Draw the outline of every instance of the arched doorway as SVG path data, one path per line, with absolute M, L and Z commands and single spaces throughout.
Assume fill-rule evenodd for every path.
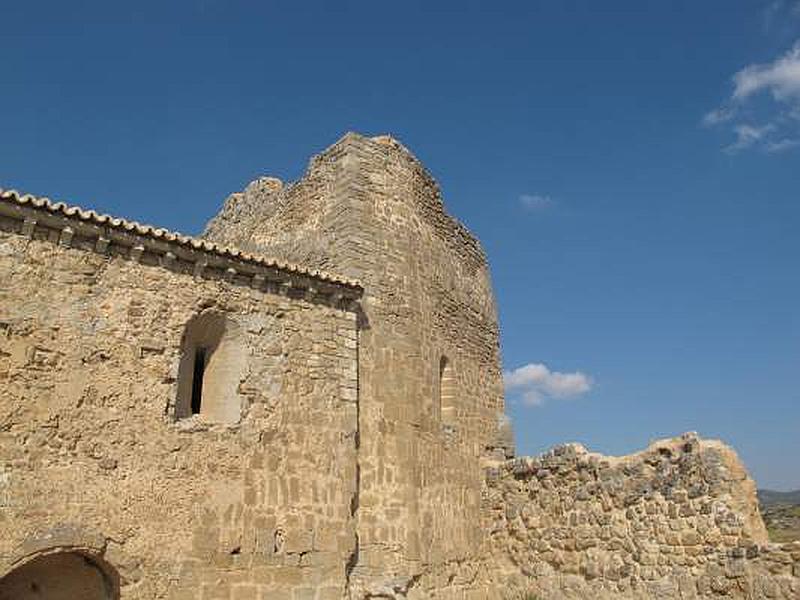
M 15 569 L 0 579 L 0 600 L 115 600 L 119 598 L 118 577 L 105 562 L 90 554 L 77 551 L 67 551 L 40 555 Z

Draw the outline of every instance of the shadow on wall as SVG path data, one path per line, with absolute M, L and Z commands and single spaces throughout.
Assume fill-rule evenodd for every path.
M 119 600 L 119 577 L 111 566 L 98 558 L 79 551 L 61 551 L 37 556 L 0 579 L 0 600 Z

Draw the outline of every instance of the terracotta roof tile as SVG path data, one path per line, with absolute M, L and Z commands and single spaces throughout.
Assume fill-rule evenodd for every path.
M 290 273 L 306 276 L 324 282 L 360 290 L 361 286 L 359 282 L 317 270 L 309 269 L 275 259 L 251 254 L 206 240 L 120 218 L 60 202 L 53 202 L 49 198 L 23 194 L 15 190 L 7 190 L 0 188 L 0 201 L 21 206 L 26 206 L 71 218 L 133 233 L 142 236 L 181 246 L 187 246 L 193 249 L 244 262 L 277 269 Z

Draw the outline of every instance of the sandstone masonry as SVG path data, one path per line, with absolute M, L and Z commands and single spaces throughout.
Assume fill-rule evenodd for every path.
M 230 198 L 198 239 L 11 192 L 0 191 L 0 523 L 0 599 L 23 599 L 342 599 L 385 598 L 495 599 L 530 593 L 546 598 L 605 598 L 800 598 L 800 545 L 768 545 L 751 480 L 728 447 L 691 436 L 656 443 L 643 453 L 623 458 L 600 457 L 572 445 L 537 458 L 515 458 L 504 407 L 497 320 L 487 261 L 478 241 L 446 211 L 436 182 L 406 148 L 388 136 L 369 138 L 350 133 L 312 160 L 304 177 L 290 186 L 265 176 Z
M 559 447 L 537 458 L 519 458 L 490 469 L 487 476 L 486 517 L 496 563 L 504 579 L 543 598 L 797 598 L 800 593 L 800 543 L 783 545 L 769 544 L 757 505 L 755 485 L 732 450 L 718 442 L 701 440 L 693 433 L 679 438 L 655 442 L 643 453 L 617 458 L 591 454 L 578 444 Z
M 4 193 L 0 226 L 0 451 L 2 462 L 0 574 L 23 566 L 0 585 L 0 598 L 114 598 L 118 587 L 125 598 L 240 598 L 308 596 L 339 599 L 346 584 L 345 568 L 355 545 L 357 402 L 357 315 L 352 301 L 361 294 L 358 285 L 276 263 L 241 259 L 205 243 L 183 244 L 133 224 L 115 223 L 51 204 Z M 187 325 L 199 316 L 222 324 L 224 339 L 210 355 L 205 387 L 213 387 L 215 376 L 228 386 L 222 395 L 237 416 L 221 420 L 201 410 L 176 413 L 182 357 L 187 353 Z M 76 594 L 81 584 L 65 585 L 51 557 L 60 551 L 89 556 L 103 574 L 104 586 Z

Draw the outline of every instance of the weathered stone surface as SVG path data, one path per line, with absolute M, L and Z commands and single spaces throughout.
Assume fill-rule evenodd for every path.
M 107 561 L 119 576 L 123 598 L 193 597 L 232 593 L 237 597 L 290 593 L 293 588 L 346 588 L 345 566 L 356 545 L 355 527 L 357 408 L 350 390 L 356 387 L 357 313 L 292 292 L 286 296 L 206 271 L 206 277 L 195 278 L 189 268 L 170 268 L 148 257 L 137 263 L 124 246 L 113 243 L 99 255 L 90 236 L 74 236 L 69 248 L 53 243 L 52 228 L 38 224 L 28 237 L 20 235 L 20 221 L 9 216 L 0 220 L 0 470 L 3 474 L 0 513 L 0 576 L 42 555 L 75 550 Z M 210 361 L 204 388 L 209 397 L 213 391 L 235 413 L 176 413 L 182 357 L 187 353 L 186 325 L 199 315 L 211 314 L 225 321 L 228 333 Z
M 731 449 L 692 434 L 655 443 L 643 453 L 617 458 L 594 455 L 578 444 L 563 445 L 541 456 L 513 458 L 512 430 L 504 411 L 496 313 L 487 263 L 479 242 L 445 210 L 437 184 L 408 150 L 389 136 L 368 138 L 351 133 L 313 159 L 305 176 L 293 185 L 263 177 L 229 198 L 200 240 L 0 191 L 0 558 L 0 599 L 51 584 L 83 559 L 63 593 L 125 599 L 446 599 L 559 598 L 800 598 L 800 544 L 769 545 L 757 506 L 754 485 Z
M 482 459 L 504 457 L 511 449 L 510 428 L 504 417 L 496 312 L 485 255 L 476 239 L 444 210 L 441 194 L 431 176 L 406 148 L 388 136 L 369 139 L 350 133 L 312 161 L 307 174 L 299 183 L 284 187 L 259 180 L 229 198 L 222 213 L 208 225 L 208 238 L 358 279 L 364 286 L 359 354 L 359 500 L 357 511 L 359 547 L 351 568 L 351 590 L 354 596 L 388 594 L 397 581 L 411 581 L 408 592 L 394 591 L 394 595 L 461 593 L 474 585 L 475 574 L 463 575 L 464 564 L 479 564 L 483 545 L 480 512 Z
M 758 510 L 754 484 L 733 451 L 719 442 L 702 440 L 692 433 L 677 438 L 655 442 L 646 451 L 626 457 L 608 457 L 590 453 L 579 444 L 561 446 L 537 458 L 520 458 L 508 462 L 487 476 L 486 517 L 500 580 L 526 575 L 526 587 L 545 598 L 696 598 L 709 597 L 750 598 L 754 597 L 795 598 L 800 582 L 791 569 L 798 564 L 791 547 L 769 544 Z

